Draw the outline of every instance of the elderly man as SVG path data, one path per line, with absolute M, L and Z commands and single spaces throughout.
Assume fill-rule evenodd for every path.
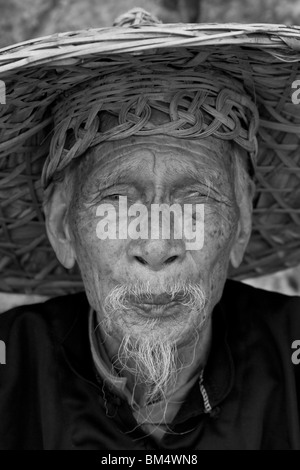
M 300 372 L 292 360 L 292 345 L 300 336 L 300 299 L 265 292 L 228 279 L 229 265 L 237 269 L 242 261 L 251 235 L 259 120 L 257 107 L 245 91 L 242 82 L 228 75 L 226 64 L 217 71 L 210 65 L 203 65 L 207 51 L 197 50 L 181 69 L 182 52 L 170 66 L 170 50 L 157 55 L 157 61 L 142 64 L 141 54 L 126 56 L 108 72 L 96 75 L 95 57 L 89 56 L 90 76 L 65 91 L 62 85 L 72 80 L 66 74 L 60 84 L 62 91 L 52 106 L 54 130 L 43 167 L 44 209 L 48 237 L 59 261 L 67 270 L 79 265 L 85 292 L 53 298 L 45 303 L 14 309 L 0 317 L 0 338 L 7 346 L 6 364 L 0 368 L 0 449 L 194 450 L 209 449 L 300 449 L 298 400 L 300 396 Z M 268 199 L 261 196 L 260 208 Z M 104 66 L 109 60 L 100 58 Z M 52 70 L 59 64 L 53 60 Z

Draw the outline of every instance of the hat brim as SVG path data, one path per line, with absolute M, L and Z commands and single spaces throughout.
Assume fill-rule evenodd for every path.
M 206 66 L 217 72 L 224 72 L 241 81 L 259 109 L 260 123 L 258 136 L 259 150 L 256 179 L 257 187 L 254 203 L 252 236 L 242 266 L 230 272 L 230 277 L 240 279 L 264 275 L 300 264 L 300 105 L 292 99 L 295 89 L 291 87 L 300 77 L 300 28 L 281 25 L 209 24 L 158 24 L 106 28 L 58 34 L 26 42 L 0 50 L 0 79 L 5 90 L 0 107 L 0 274 L 1 290 L 12 292 L 33 292 L 51 295 L 74 291 L 83 288 L 78 270 L 66 271 L 60 266 L 47 239 L 41 206 L 42 200 L 40 174 L 48 149 L 52 120 L 49 110 L 60 94 L 100 74 L 119 72 L 130 65 L 141 69 L 154 66 L 179 68 Z

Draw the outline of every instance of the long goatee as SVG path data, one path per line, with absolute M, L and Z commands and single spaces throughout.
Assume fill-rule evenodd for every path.
M 206 299 L 202 288 L 196 284 L 177 282 L 170 283 L 154 290 L 150 283 L 137 282 L 115 287 L 106 298 L 104 304 L 104 318 L 101 323 L 102 331 L 109 335 L 113 334 L 116 327 L 122 332 L 122 339 L 115 362 L 115 367 L 119 369 L 120 373 L 127 371 L 135 377 L 136 384 L 144 385 L 146 392 L 145 398 L 148 403 L 164 399 L 168 396 L 175 387 L 178 375 L 183 366 L 179 359 L 177 343 L 180 338 L 184 324 L 181 319 L 172 318 L 172 326 L 168 329 L 160 327 L 161 318 L 152 318 L 148 319 L 143 316 L 139 317 L 131 314 L 131 302 L 138 304 L 162 292 L 170 296 L 170 300 L 175 299 L 182 307 L 190 312 L 194 325 L 190 340 L 195 349 L 201 328 L 206 319 L 205 307 Z M 189 367 L 186 363 L 183 367 Z

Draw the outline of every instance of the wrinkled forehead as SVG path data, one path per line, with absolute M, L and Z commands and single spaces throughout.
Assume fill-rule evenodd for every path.
M 89 186 L 95 183 L 99 188 L 117 184 L 136 181 L 145 186 L 153 180 L 163 185 L 181 186 L 185 183 L 200 180 L 205 181 L 210 185 L 215 185 L 221 187 L 225 185 L 233 187 L 234 177 L 233 160 L 232 156 L 233 148 L 231 143 L 212 137 L 205 138 L 200 141 L 195 140 L 161 136 L 142 137 L 132 136 L 128 138 L 113 142 L 106 142 L 90 150 L 80 162 L 78 180 Z

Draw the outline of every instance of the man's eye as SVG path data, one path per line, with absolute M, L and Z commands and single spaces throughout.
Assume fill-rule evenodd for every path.
M 193 192 L 189 194 L 188 194 L 187 198 L 189 199 L 196 198 L 207 198 L 208 194 L 200 191 L 195 191 Z
M 115 201 L 119 201 L 119 199 L 121 195 L 119 194 L 107 194 L 109 195 L 105 195 L 104 194 L 103 199 L 108 200 Z

